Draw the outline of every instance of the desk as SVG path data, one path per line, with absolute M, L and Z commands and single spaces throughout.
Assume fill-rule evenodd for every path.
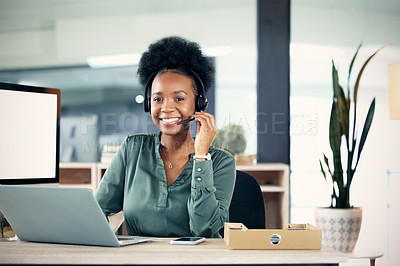
M 353 252 L 349 253 L 344 253 L 351 259 L 369 259 L 370 261 L 370 266 L 375 266 L 375 261 L 376 259 L 381 257 L 384 255 L 383 252 L 379 251 L 369 250 L 354 250 Z
M 116 248 L 88 246 L 53 244 L 27 242 L 19 240 L 12 242 L 0 242 L 0 264 L 82 264 L 137 265 L 173 265 L 194 264 L 198 265 L 245 264 L 305 264 L 338 265 L 338 263 L 347 261 L 347 255 L 331 250 L 304 250 L 300 251 L 278 250 L 228 250 L 222 239 L 208 239 L 200 245 L 194 246 L 170 245 L 169 242 L 172 239 L 160 238 L 150 242 Z

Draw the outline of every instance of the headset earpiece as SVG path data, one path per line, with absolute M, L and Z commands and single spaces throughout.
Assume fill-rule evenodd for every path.
M 208 101 L 205 96 L 205 90 L 203 82 L 197 74 L 197 73 L 188 68 L 185 67 L 193 75 L 196 84 L 197 90 L 197 95 L 195 101 L 195 110 L 198 112 L 204 111 L 207 107 L 208 105 Z
M 150 106 L 150 97 L 146 97 L 146 99 L 144 101 L 144 111 L 146 112 L 150 112 L 151 107 Z
M 149 94 L 149 89 L 151 92 L 151 86 L 153 81 L 155 77 L 158 72 L 159 71 L 155 71 L 150 77 L 146 83 L 145 88 L 145 94 L 144 107 L 144 111 L 147 112 L 151 112 L 151 97 L 147 94 Z
M 200 94 L 196 96 L 195 104 L 195 108 L 197 112 L 199 112 L 203 111 L 207 108 L 208 104 L 208 100 L 204 97 L 202 97 L 204 96 Z

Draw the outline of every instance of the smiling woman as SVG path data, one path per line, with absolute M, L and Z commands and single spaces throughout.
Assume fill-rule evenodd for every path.
M 214 69 L 209 59 L 203 55 L 198 44 L 178 37 L 168 37 L 150 45 L 148 51 L 143 54 L 139 64 L 138 73 L 140 82 L 145 89 L 144 109 L 151 114 L 152 120 L 160 132 L 153 134 L 139 134 L 128 136 L 111 162 L 96 193 L 96 197 L 106 216 L 123 210 L 128 232 L 131 235 L 163 236 L 167 237 L 188 236 L 220 237 L 219 231 L 228 220 L 228 212 L 235 182 L 235 162 L 233 156 L 227 152 L 210 145 L 217 132 L 214 116 L 204 111 L 207 107 L 206 92 L 213 82 Z M 196 120 L 196 138 L 191 137 L 190 120 Z

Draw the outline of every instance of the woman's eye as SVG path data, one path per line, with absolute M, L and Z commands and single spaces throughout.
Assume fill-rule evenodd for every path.
M 155 102 L 161 102 L 162 100 L 162 99 L 158 97 L 154 97 L 153 100 Z
M 178 97 L 177 96 L 176 101 L 180 102 L 178 101 L 183 101 L 185 99 L 182 97 Z

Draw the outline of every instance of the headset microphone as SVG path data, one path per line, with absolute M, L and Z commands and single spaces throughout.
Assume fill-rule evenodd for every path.
M 194 120 L 195 119 L 193 116 L 192 118 L 185 120 L 183 120 L 179 123 L 182 124 L 186 124 Z

